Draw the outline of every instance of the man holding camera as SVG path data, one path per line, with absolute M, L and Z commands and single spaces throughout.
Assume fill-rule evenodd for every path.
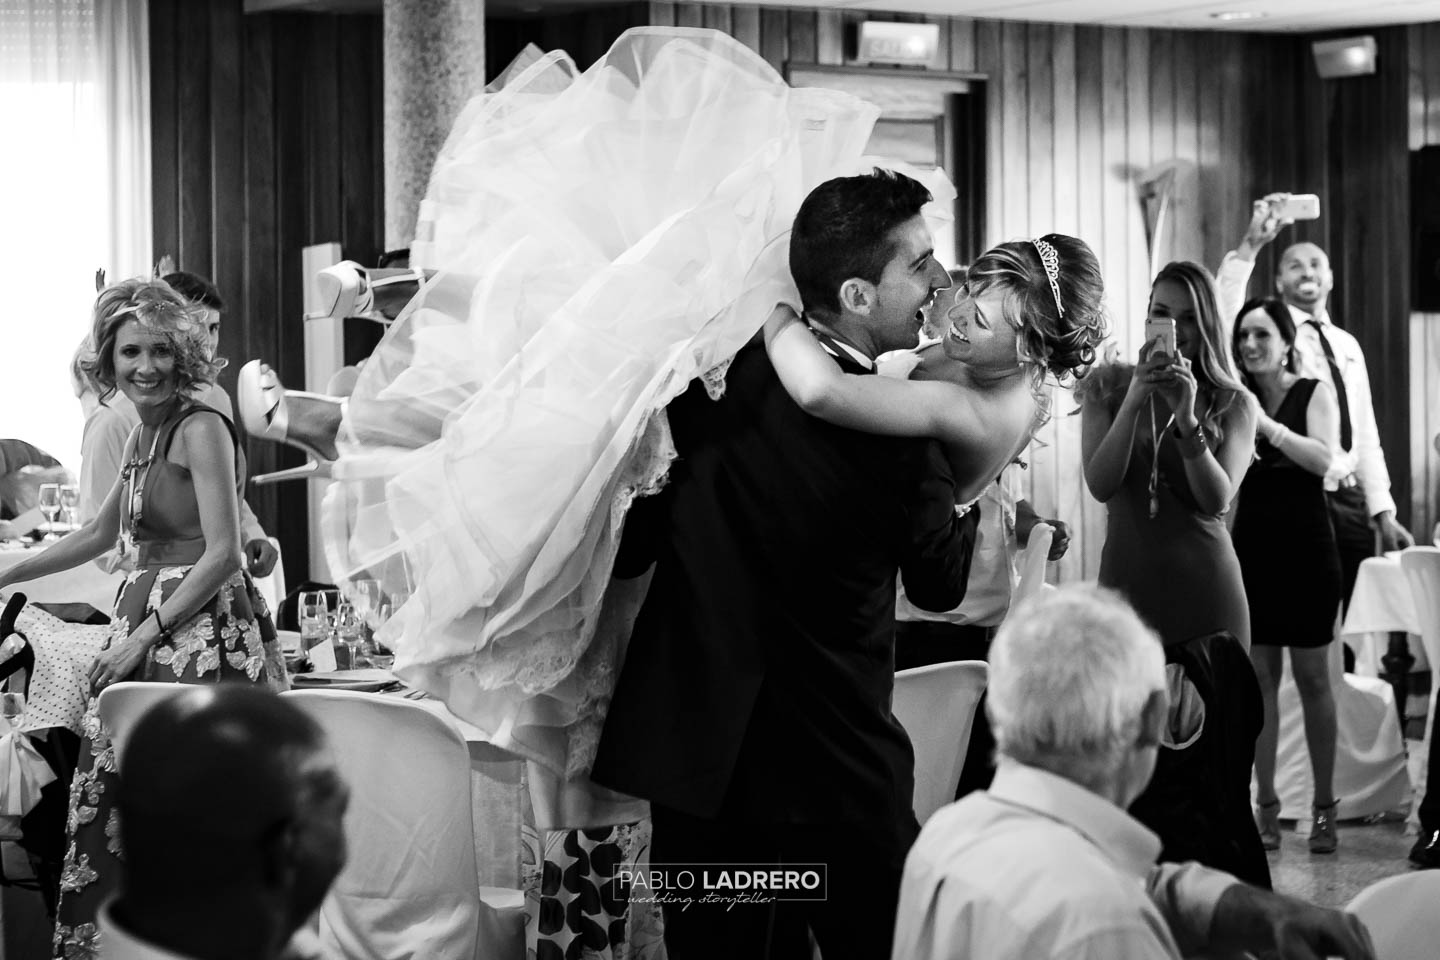
M 1386 552 L 1414 545 L 1413 536 L 1395 520 L 1396 509 L 1378 430 L 1364 355 L 1355 336 L 1335 325 L 1326 309 L 1334 278 L 1326 252 L 1313 243 L 1303 242 L 1290 245 L 1279 258 L 1275 288 L 1295 319 L 1297 362 L 1301 376 L 1322 380 L 1335 388 L 1341 412 L 1341 452 L 1335 457 L 1325 482 L 1342 568 L 1342 604 L 1347 607 L 1360 563 L 1375 552 L 1376 536 Z M 1239 246 L 1225 257 L 1217 274 L 1221 312 L 1227 324 L 1236 322 L 1258 251 L 1296 218 L 1318 217 L 1318 204 L 1308 211 L 1287 193 L 1273 193 L 1254 203 L 1251 221 Z

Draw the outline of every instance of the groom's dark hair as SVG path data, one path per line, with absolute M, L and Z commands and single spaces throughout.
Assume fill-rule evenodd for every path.
M 885 266 L 894 255 L 896 243 L 888 236 L 893 228 L 917 215 L 931 197 L 928 189 L 910 177 L 878 167 L 870 174 L 829 180 L 814 189 L 801 204 L 792 229 L 789 257 L 791 271 L 806 311 L 840 312 L 838 293 L 843 283 L 854 276 L 878 284 Z

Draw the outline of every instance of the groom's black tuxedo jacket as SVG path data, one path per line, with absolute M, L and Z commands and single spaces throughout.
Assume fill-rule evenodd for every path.
M 698 381 L 667 408 L 678 457 L 662 492 L 637 502 L 628 517 L 616 573 L 630 576 L 656 561 L 654 577 L 634 630 L 592 772 L 596 782 L 694 816 L 767 823 L 848 823 L 910 817 L 913 788 L 913 751 L 892 710 L 896 569 L 912 602 L 934 611 L 954 608 L 964 598 L 976 518 L 956 519 L 950 470 L 936 442 L 873 436 L 829 425 L 802 412 L 784 391 L 762 346 L 753 342 L 734 358 L 723 399 L 712 401 Z M 848 372 L 866 372 L 843 357 Z

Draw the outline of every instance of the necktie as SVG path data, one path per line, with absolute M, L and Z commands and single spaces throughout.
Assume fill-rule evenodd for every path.
M 1341 448 L 1348 452 L 1352 444 L 1352 427 L 1346 387 L 1332 348 L 1319 321 L 1313 318 L 1304 322 L 1314 328 L 1319 338 L 1320 344 L 1331 372 L 1333 385 L 1337 395 L 1341 419 Z

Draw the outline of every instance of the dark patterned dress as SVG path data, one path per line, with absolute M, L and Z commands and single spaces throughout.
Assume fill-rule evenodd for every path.
M 126 464 L 127 499 L 131 477 L 140 485 L 140 511 L 132 531 L 138 551 L 136 566 L 119 590 L 112 617 L 111 642 L 132 632 L 178 588 L 205 550 L 199 507 L 189 470 L 165 459 L 176 429 L 189 415 L 202 414 L 221 416 L 235 441 L 234 427 L 217 410 L 191 402 L 180 407 L 159 429 L 151 463 Z M 80 755 L 71 792 L 67 832 L 68 841 L 54 941 L 54 956 L 68 960 L 87 960 L 100 954 L 95 919 L 100 905 L 116 892 L 122 850 L 115 807 L 116 759 L 108 731 L 100 725 L 92 696 L 84 720 Z M 190 619 L 171 628 L 170 638 L 155 645 L 130 680 L 197 684 L 227 682 L 262 684 L 281 691 L 287 687 L 285 667 L 269 612 L 247 573 L 238 570 Z M 244 490 L 244 460 L 236 442 L 237 489 Z

